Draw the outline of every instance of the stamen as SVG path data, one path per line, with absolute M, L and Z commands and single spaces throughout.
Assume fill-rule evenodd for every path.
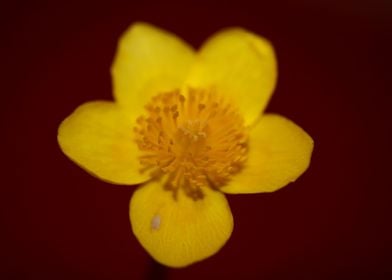
M 235 106 L 227 101 L 211 90 L 189 89 L 186 95 L 181 94 L 178 90 L 160 94 L 152 98 L 151 102 L 145 106 L 147 114 L 138 118 L 134 129 L 139 149 L 144 153 L 140 158 L 144 173 L 150 171 L 152 176 L 159 177 L 166 175 L 165 189 L 172 190 L 175 196 L 180 188 L 187 195 L 195 200 L 203 198 L 203 187 L 219 188 L 226 184 L 234 174 L 240 171 L 247 157 L 247 143 L 248 135 L 242 119 Z

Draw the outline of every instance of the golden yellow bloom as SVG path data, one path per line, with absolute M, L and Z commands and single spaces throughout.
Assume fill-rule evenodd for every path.
M 172 34 L 145 23 L 135 23 L 121 37 L 112 69 L 115 102 L 103 101 L 88 102 L 77 108 L 59 127 L 58 141 L 62 150 L 68 157 L 91 173 L 102 179 L 115 184 L 133 185 L 144 183 L 135 192 L 130 203 L 130 216 L 133 232 L 146 250 L 160 263 L 175 267 L 182 267 L 211 256 L 223 246 L 230 236 L 233 228 L 233 218 L 224 193 L 245 193 L 272 192 L 297 179 L 308 168 L 313 147 L 313 141 L 307 133 L 288 119 L 274 114 L 262 114 L 275 87 L 277 75 L 276 62 L 273 48 L 267 40 L 240 28 L 227 29 L 212 36 L 197 53 L 188 45 Z

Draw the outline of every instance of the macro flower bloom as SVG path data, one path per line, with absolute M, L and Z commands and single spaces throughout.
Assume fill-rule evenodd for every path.
M 101 179 L 115 184 L 130 185 L 141 184 L 130 201 L 130 219 L 133 232 L 144 248 L 160 263 L 174 267 L 182 267 L 201 260 L 214 254 L 227 242 L 233 230 L 233 219 L 225 194 L 272 192 L 297 179 L 309 166 L 313 145 L 311 137 L 302 129 L 291 121 L 277 114 L 262 114 L 273 92 L 277 77 L 277 67 L 273 47 L 266 39 L 240 28 L 225 29 L 209 38 L 197 52 L 175 35 L 145 23 L 134 23 L 121 37 L 111 70 L 113 81 L 114 101 L 95 101 L 84 103 L 61 123 L 58 133 L 58 142 L 65 155 L 86 170 Z

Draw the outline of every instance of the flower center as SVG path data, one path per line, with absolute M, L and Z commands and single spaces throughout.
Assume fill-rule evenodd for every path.
M 160 94 L 154 97 L 146 107 L 147 114 L 138 118 L 135 129 L 136 139 L 139 148 L 143 153 L 139 160 L 143 166 L 143 172 L 150 171 L 153 177 L 160 177 L 165 175 L 165 188 L 173 191 L 175 197 L 178 189 L 183 189 L 187 195 L 195 199 L 203 198 L 202 188 L 208 186 L 216 189 L 226 184 L 232 175 L 238 172 L 242 167 L 246 159 L 248 135 L 243 123 L 243 119 L 235 107 L 211 90 L 189 89 L 186 96 L 182 95 L 179 90 Z

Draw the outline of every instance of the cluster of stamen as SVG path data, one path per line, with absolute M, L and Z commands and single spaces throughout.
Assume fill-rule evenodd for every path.
M 139 149 L 143 152 L 140 161 L 143 166 L 143 172 L 151 172 L 153 177 L 163 177 L 165 181 L 165 188 L 173 191 L 174 197 L 181 188 L 187 195 L 196 200 L 203 197 L 202 187 L 219 188 L 226 184 L 232 175 L 238 172 L 242 167 L 246 159 L 247 151 L 247 133 L 241 117 L 235 107 L 211 90 L 189 89 L 184 96 L 179 90 L 160 94 L 154 97 L 146 107 L 147 114 L 138 118 L 135 129 L 136 139 Z

